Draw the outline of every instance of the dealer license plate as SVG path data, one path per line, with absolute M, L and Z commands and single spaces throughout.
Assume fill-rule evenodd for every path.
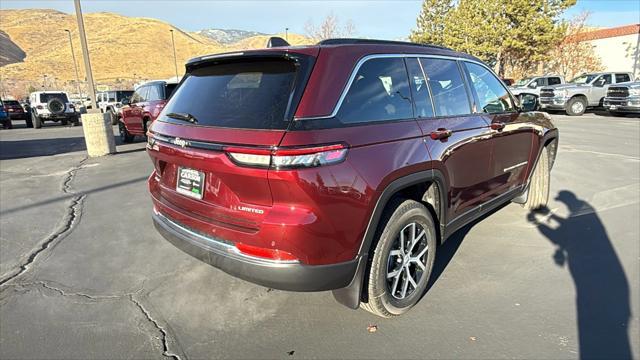
M 188 168 L 178 167 L 178 175 L 176 187 L 176 191 L 181 194 L 194 198 L 198 199 L 202 199 L 205 179 L 205 174 L 200 171 Z

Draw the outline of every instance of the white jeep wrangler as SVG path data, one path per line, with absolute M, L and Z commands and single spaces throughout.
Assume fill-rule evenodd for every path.
M 98 108 L 104 113 L 108 113 L 113 125 L 116 125 L 121 114 L 122 100 L 130 98 L 134 92 L 133 90 L 111 90 L 97 93 L 96 98 Z
M 62 91 L 41 91 L 31 93 L 29 97 L 31 112 L 31 117 L 34 128 L 41 128 L 44 121 L 52 121 L 56 122 L 60 121 L 62 125 L 66 125 L 70 122 L 74 125 L 78 125 L 79 121 L 79 117 L 75 110 L 75 106 L 70 102 L 66 93 Z

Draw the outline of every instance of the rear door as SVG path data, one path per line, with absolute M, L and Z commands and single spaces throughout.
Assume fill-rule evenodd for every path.
M 528 167 L 532 143 L 534 139 L 533 128 L 528 120 L 528 114 L 518 112 L 513 99 L 507 90 L 493 73 L 485 66 L 475 63 L 463 61 L 467 78 L 475 100 L 478 105 L 475 109 L 479 116 L 484 117 L 491 127 L 492 153 L 489 167 L 490 179 L 488 184 L 486 201 L 499 197 L 522 184 Z
M 310 65 L 304 56 L 289 55 L 288 57 L 240 58 L 201 64 L 189 69 L 181 85 L 177 88 L 157 119 L 151 126 L 151 143 L 148 152 L 154 160 L 159 181 L 150 191 L 161 202 L 178 210 L 206 218 L 225 226 L 229 226 L 245 231 L 254 231 L 272 203 L 271 193 L 267 176 L 271 149 L 279 144 L 293 116 L 293 112 L 306 82 L 306 71 Z M 181 183 L 188 183 L 188 174 L 200 176 L 201 188 L 193 197 L 178 189 Z M 194 122 L 186 121 L 186 116 L 192 118 Z
M 137 134 L 141 134 L 143 130 L 142 129 L 142 121 L 143 111 L 146 101 L 146 97 L 148 90 L 148 86 L 140 86 L 134 93 L 131 98 L 130 104 L 127 108 L 123 109 L 123 120 L 129 132 Z
M 489 184 L 490 177 L 488 172 L 491 149 L 490 139 L 491 133 L 489 126 L 483 117 L 472 113 L 472 99 L 465 85 L 465 81 L 458 62 L 452 59 L 426 58 L 415 59 L 407 58 L 407 64 L 415 93 L 414 97 L 417 106 L 423 101 L 433 102 L 433 113 L 429 112 L 427 105 L 422 105 L 427 111 L 417 110 L 417 120 L 423 134 L 425 143 L 431 155 L 435 168 L 444 175 L 449 186 L 447 219 L 451 221 L 480 205 L 484 200 Z M 430 92 L 418 89 L 418 83 L 425 80 Z

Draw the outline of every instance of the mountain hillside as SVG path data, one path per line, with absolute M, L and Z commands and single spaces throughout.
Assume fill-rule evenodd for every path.
M 111 13 L 86 13 L 84 18 L 94 77 L 97 84 L 122 84 L 127 88 L 131 83 L 146 79 L 168 78 L 175 75 L 170 29 L 174 31 L 179 75 L 184 72 L 184 63 L 190 58 L 205 54 L 264 47 L 268 36 L 260 35 L 244 38 L 241 43 L 224 44 L 200 33 L 185 32 L 165 22 L 154 19 L 129 17 Z M 61 87 L 75 81 L 75 76 L 68 34 L 63 29 L 70 29 L 81 81 L 85 78 L 82 56 L 75 15 L 47 9 L 31 9 L 27 10 L 0 10 L 0 40 L 2 47 L 2 56 L 13 59 L 0 68 L 0 75 L 5 89 L 14 87 L 24 89 L 30 86 L 38 87 Z M 312 42 L 301 36 L 289 35 L 292 44 L 302 44 Z M 7 52 L 4 44 L 14 44 L 15 48 Z M 20 63 L 20 48 L 26 55 Z
M 254 31 L 249 31 L 233 29 L 204 29 L 195 33 L 211 39 L 219 43 L 227 45 L 237 42 L 244 39 L 256 36 L 267 35 L 267 34 Z

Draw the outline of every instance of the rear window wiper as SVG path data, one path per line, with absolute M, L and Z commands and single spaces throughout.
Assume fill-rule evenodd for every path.
M 188 113 L 178 113 L 172 112 L 165 115 L 168 117 L 178 120 L 187 121 L 191 123 L 196 124 L 198 123 L 198 120 L 192 115 Z

